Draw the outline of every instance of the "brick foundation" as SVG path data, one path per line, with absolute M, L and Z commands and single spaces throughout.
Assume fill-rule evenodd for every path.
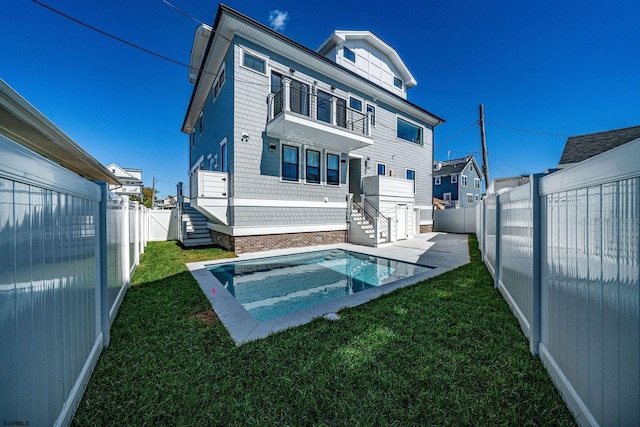
M 212 238 L 215 243 L 229 250 L 233 250 L 238 254 L 252 252 L 257 252 L 269 250 L 330 244 L 342 243 L 346 242 L 346 230 L 331 231 L 295 233 L 264 235 L 240 236 L 235 237 L 213 231 L 211 231 Z
M 420 233 L 425 233 L 434 231 L 433 230 L 433 225 L 431 224 L 427 224 L 429 225 L 420 225 Z

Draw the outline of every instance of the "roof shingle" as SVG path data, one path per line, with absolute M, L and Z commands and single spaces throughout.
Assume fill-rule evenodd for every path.
M 632 141 L 636 139 L 640 138 L 640 126 L 619 129 L 571 137 L 567 139 L 559 164 L 560 167 L 579 162 Z

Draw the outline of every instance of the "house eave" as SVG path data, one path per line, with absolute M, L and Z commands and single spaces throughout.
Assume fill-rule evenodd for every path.
M 0 133 L 32 151 L 64 167 L 70 171 L 93 181 L 104 181 L 110 184 L 121 185 L 120 181 L 103 165 L 83 149 L 65 133 L 0 78 Z
M 357 74 L 345 68 L 314 51 L 292 40 L 264 25 L 220 3 L 213 27 L 212 34 L 205 50 L 202 62 L 183 124 L 182 131 L 187 134 L 191 133 L 198 115 L 215 78 L 215 73 L 222 63 L 224 55 L 235 35 L 240 35 L 244 38 L 253 41 L 289 58 L 296 58 L 297 62 L 328 76 L 332 77 L 348 86 L 369 94 L 381 102 L 386 103 L 434 127 L 445 122 L 445 120 Z

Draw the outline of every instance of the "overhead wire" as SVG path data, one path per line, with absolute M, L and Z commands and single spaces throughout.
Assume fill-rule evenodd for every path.
M 571 135 L 564 134 L 552 133 L 534 130 L 529 130 L 515 127 L 498 123 L 490 121 L 485 121 L 485 123 L 513 130 L 522 132 L 529 133 L 544 135 L 551 136 L 565 137 L 569 137 Z

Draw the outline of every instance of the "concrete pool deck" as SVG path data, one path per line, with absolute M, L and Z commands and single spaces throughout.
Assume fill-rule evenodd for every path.
M 468 235 L 432 232 L 415 235 L 413 238 L 376 248 L 350 244 L 338 244 L 276 250 L 243 254 L 236 258 L 190 263 L 187 266 L 211 304 L 218 317 L 228 331 L 236 345 L 263 338 L 280 331 L 307 323 L 313 319 L 329 313 L 336 313 L 347 307 L 355 307 L 399 288 L 406 287 L 469 263 Z M 351 295 L 263 322 L 257 322 L 208 270 L 206 266 L 243 260 L 316 251 L 336 248 L 432 267 L 429 271 Z

